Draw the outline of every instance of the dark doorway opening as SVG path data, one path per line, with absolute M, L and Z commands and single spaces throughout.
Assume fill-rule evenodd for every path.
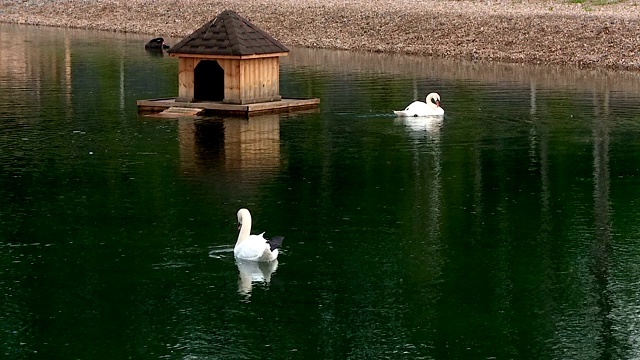
M 194 70 L 194 99 L 197 101 L 224 101 L 224 71 L 217 61 L 205 60 L 201 60 L 196 66 Z

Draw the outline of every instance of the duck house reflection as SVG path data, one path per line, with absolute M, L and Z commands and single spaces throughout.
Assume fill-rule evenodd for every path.
M 249 119 L 235 118 L 213 119 L 190 119 L 186 118 L 179 121 L 179 135 L 181 160 L 183 171 L 193 173 L 208 173 L 212 171 L 227 171 L 236 170 L 245 171 L 270 169 L 277 168 L 280 164 L 280 120 L 277 114 L 256 116 Z

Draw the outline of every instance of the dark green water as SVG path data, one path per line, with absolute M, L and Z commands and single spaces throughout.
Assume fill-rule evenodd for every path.
M 243 119 L 158 119 L 138 116 L 135 101 L 177 94 L 177 60 L 151 56 L 142 50 L 146 37 L 0 24 L 0 352 L 7 359 L 631 359 L 640 356 L 640 75 L 446 62 L 420 58 L 294 49 L 282 62 L 281 91 L 284 96 L 322 98 L 319 111 Z M 237 235 L 235 213 L 242 206 L 253 211 L 254 231 L 285 236 L 284 250 L 269 282 L 256 281 L 255 269 L 234 262 L 232 250 Z M 443 122 L 397 119 L 391 113 L 431 91 L 439 91 L 446 113 Z

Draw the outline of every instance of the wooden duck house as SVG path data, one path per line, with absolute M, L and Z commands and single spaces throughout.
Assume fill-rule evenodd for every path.
M 180 117 L 203 114 L 245 115 L 317 108 L 320 101 L 318 98 L 304 99 L 283 99 L 280 95 L 280 82 L 279 73 L 280 57 L 288 55 L 289 49 L 247 20 L 230 10 L 225 10 L 213 20 L 207 23 L 179 42 L 168 50 L 169 55 L 178 58 L 178 96 L 174 98 L 163 98 L 137 101 L 139 111 L 163 117 Z
M 204 101 L 219 101 L 230 104 L 247 104 L 282 100 L 279 91 L 279 57 L 288 55 L 289 50 L 282 44 L 238 14 L 230 10 L 226 10 L 168 50 L 169 55 L 179 59 L 179 87 L 177 101 L 185 102 Z

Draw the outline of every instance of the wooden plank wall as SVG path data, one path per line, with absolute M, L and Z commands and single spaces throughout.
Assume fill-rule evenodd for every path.
M 240 60 L 234 59 L 219 59 L 217 61 L 224 71 L 224 102 L 231 103 L 241 103 L 240 80 Z
M 279 57 L 263 58 L 257 59 L 241 60 L 240 69 L 240 83 L 242 84 L 241 97 L 244 103 L 248 103 L 260 101 L 266 101 L 279 99 Z
M 177 101 L 186 102 L 190 102 L 194 100 L 194 69 L 201 59 L 189 58 L 179 58 L 178 80 L 179 84 L 178 94 Z
M 224 71 L 224 103 L 245 104 L 276 100 L 280 100 L 279 89 L 279 56 L 270 58 L 244 59 L 220 59 L 216 60 Z M 179 59 L 179 88 L 177 101 L 190 102 L 194 101 L 194 70 L 201 59 L 188 57 Z

